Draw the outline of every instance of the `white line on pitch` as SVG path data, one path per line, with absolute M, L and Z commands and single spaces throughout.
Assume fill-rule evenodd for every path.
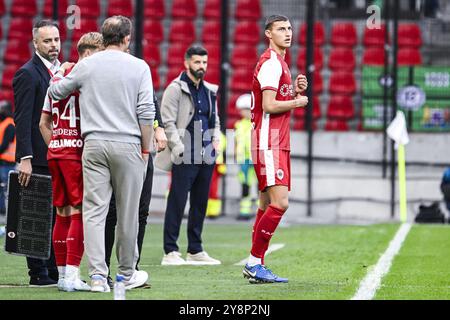
M 270 245 L 265 254 L 265 257 L 271 253 L 278 250 L 282 249 L 285 245 L 286 244 L 273 244 L 271 245 Z M 239 262 L 234 264 L 235 265 L 242 266 L 246 264 L 248 259 L 247 257 Z
M 387 249 L 384 253 L 380 258 L 375 266 L 365 277 L 361 282 L 357 292 L 352 298 L 352 300 L 370 300 L 374 298 L 376 292 L 380 287 L 383 276 L 387 274 L 392 264 L 392 261 L 399 251 L 411 228 L 411 224 L 407 223 L 403 223 L 399 228 L 395 236 L 391 241 Z

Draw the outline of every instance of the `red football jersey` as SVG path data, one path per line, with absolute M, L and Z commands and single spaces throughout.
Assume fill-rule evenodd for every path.
M 79 93 L 75 92 L 62 101 L 52 101 L 48 94 L 47 94 L 42 111 L 42 113 L 52 114 L 52 137 L 48 147 L 47 160 L 56 159 L 81 160 L 84 142 L 81 137 L 80 122 Z M 72 71 L 71 70 L 67 70 L 66 74 Z
M 291 73 L 288 66 L 282 57 L 270 47 L 261 56 L 254 72 L 253 79 L 253 90 L 252 88 L 253 101 L 251 109 L 252 125 L 253 130 L 252 135 L 252 150 L 283 150 L 290 151 L 290 111 L 278 114 L 268 114 L 263 111 L 262 104 L 263 90 L 272 90 L 277 92 L 276 100 L 281 101 L 292 100 L 295 95 L 292 83 Z

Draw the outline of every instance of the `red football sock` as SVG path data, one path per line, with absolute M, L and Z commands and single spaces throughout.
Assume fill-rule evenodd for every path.
M 272 237 L 285 211 L 271 205 L 267 209 L 256 227 L 255 232 L 251 253 L 254 257 L 263 258 Z
M 70 216 L 72 220 L 69 231 L 67 235 L 67 265 L 75 266 L 79 267 L 84 251 L 84 245 L 83 224 L 82 217 L 81 213 Z
M 67 236 L 71 223 L 71 216 L 67 217 L 56 215 L 55 223 L 53 231 L 53 246 L 55 255 L 56 265 L 59 266 L 66 266 L 67 249 L 67 245 L 66 240 Z
M 265 212 L 265 211 L 259 208 L 258 209 L 255 220 L 252 231 L 252 246 L 253 246 L 255 239 L 255 231 L 261 219 Z M 264 264 L 263 260 L 264 258 L 263 256 L 262 258 L 262 264 Z

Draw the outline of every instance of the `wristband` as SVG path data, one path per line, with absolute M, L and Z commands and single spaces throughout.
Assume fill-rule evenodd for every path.
M 144 154 L 150 154 L 150 151 L 146 150 L 142 150 L 141 153 Z

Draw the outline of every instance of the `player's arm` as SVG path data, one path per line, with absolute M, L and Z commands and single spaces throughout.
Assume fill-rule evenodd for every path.
M 39 126 L 42 136 L 46 144 L 49 145 L 52 135 L 52 115 L 44 112 L 41 115 Z
M 46 94 L 39 124 L 39 128 L 42 136 L 46 144 L 49 145 L 52 135 L 52 102 L 48 94 L 48 89 Z
M 50 98 L 56 101 L 64 99 L 74 92 L 80 89 L 80 79 L 84 78 L 86 72 L 86 68 L 83 63 L 82 61 L 76 65 L 68 75 L 64 77 L 65 71 L 73 65 L 72 63 L 65 63 L 61 66 L 59 70 L 51 80 L 50 85 L 48 91 Z
M 277 114 L 286 112 L 290 111 L 299 107 L 305 107 L 308 103 L 308 98 L 305 96 L 297 96 L 295 99 L 287 101 L 280 101 L 276 100 L 277 91 L 272 90 L 268 89 L 263 91 L 262 102 L 263 112 L 270 114 Z
M 136 111 L 137 116 L 140 127 L 141 135 L 141 142 L 142 154 L 145 160 L 148 160 L 150 148 L 151 136 L 151 130 L 153 130 L 153 124 L 155 117 L 155 107 L 153 95 L 153 87 L 151 75 L 148 65 L 145 65 L 145 70 L 142 75 L 140 86 L 138 94 L 138 99 Z

